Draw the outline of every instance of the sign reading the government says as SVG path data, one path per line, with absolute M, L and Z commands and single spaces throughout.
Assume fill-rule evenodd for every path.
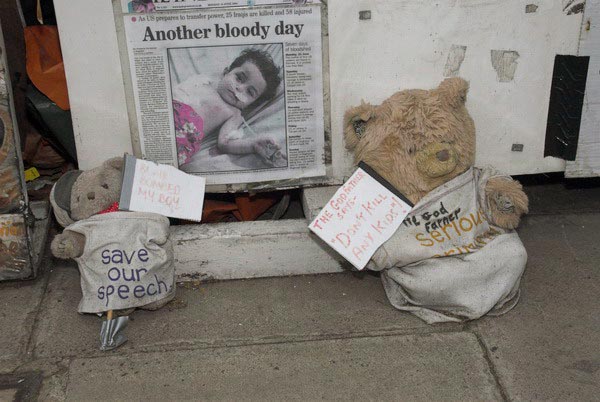
M 202 214 L 206 180 L 201 177 L 189 175 L 171 166 L 138 159 L 130 155 L 126 155 L 123 182 L 119 206 L 122 211 L 152 212 L 171 217 L 195 221 L 201 221 Z
M 361 163 L 356 171 L 347 182 L 343 184 L 310 225 L 309 229 L 322 239 L 351 263 L 357 269 L 362 270 L 379 247 L 394 234 L 410 211 L 413 206 L 408 200 L 366 164 Z

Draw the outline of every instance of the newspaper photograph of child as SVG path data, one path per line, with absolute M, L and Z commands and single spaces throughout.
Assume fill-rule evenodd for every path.
M 188 173 L 219 173 L 288 168 L 285 98 L 283 74 L 283 43 L 235 46 L 221 46 L 168 49 L 168 56 L 177 157 L 179 168 Z

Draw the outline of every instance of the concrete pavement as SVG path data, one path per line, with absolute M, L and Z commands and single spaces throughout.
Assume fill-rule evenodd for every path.
M 600 259 L 598 189 L 571 192 L 563 187 L 551 187 L 552 193 L 537 187 L 528 189 L 532 198 L 532 211 L 519 230 L 530 257 L 522 285 L 522 297 L 517 307 L 506 315 L 462 324 L 428 325 L 410 315 L 393 309 L 388 303 L 378 278 L 371 274 L 356 276 L 351 273 L 213 283 L 190 283 L 178 289 L 177 302 L 158 312 L 135 312 L 127 331 L 130 341 L 116 351 L 102 352 L 98 350 L 100 320 L 93 316 L 80 316 L 75 312 L 80 295 L 76 265 L 47 260 L 45 275 L 33 282 L 0 284 L 0 374 L 10 374 L 12 379 L 23 377 L 22 387 L 41 400 L 322 400 L 597 400 L 600 393 Z M 550 207 L 544 197 L 561 200 L 560 206 Z M 18 390 L 3 389 L 0 398 Z

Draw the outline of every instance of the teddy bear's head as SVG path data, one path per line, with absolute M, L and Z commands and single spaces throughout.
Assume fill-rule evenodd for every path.
M 364 161 L 414 203 L 418 202 L 423 196 L 435 188 L 461 174 L 474 164 L 475 154 L 475 125 L 465 106 L 468 83 L 460 78 L 450 78 L 443 81 L 435 90 L 405 90 L 396 93 L 377 106 L 364 103 L 347 111 L 344 120 L 344 131 L 347 149 L 354 151 L 355 162 Z
M 85 171 L 71 171 L 61 177 L 52 190 L 51 200 L 58 222 L 64 227 L 76 221 L 88 218 L 108 208 L 115 203 L 119 201 L 121 189 L 123 172 L 123 157 L 108 159 L 101 166 Z

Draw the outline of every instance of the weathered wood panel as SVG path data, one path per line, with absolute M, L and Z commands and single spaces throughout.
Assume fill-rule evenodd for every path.
M 0 179 L 0 280 L 20 279 L 28 277 L 32 274 L 31 258 L 29 253 L 28 230 L 25 217 L 26 203 L 26 196 L 22 174 L 22 164 L 20 158 L 20 152 L 17 127 L 14 121 L 14 109 L 10 82 L 6 59 L 5 44 L 0 25 Z
M 577 152 L 577 156 L 575 161 L 567 163 L 566 176 L 572 178 L 600 176 L 600 0 L 587 0 L 581 33 L 579 56 L 590 56 L 588 73 Z
M 340 178 L 349 173 L 351 161 L 345 153 L 341 137 L 341 120 L 344 110 L 363 99 L 377 103 L 399 89 L 411 87 L 433 87 L 446 76 L 459 75 L 471 81 L 469 106 L 478 128 L 478 164 L 491 164 L 509 173 L 535 173 L 565 170 L 565 161 L 555 158 L 542 158 L 553 61 L 556 54 L 577 54 L 582 13 L 579 6 L 566 8 L 562 0 L 535 2 L 492 0 L 464 1 L 448 0 L 432 2 L 413 0 L 328 0 L 329 25 L 333 170 L 333 177 Z M 105 159 L 132 150 L 120 60 L 110 0 L 57 0 L 55 4 L 58 16 L 80 159 L 83 168 L 95 166 Z M 370 10 L 370 19 L 359 19 L 359 12 Z
M 565 162 L 557 158 L 543 156 L 550 91 L 555 54 L 577 55 L 582 14 L 577 7 L 566 7 L 562 0 L 526 1 L 482 0 L 450 0 L 430 1 L 408 0 L 329 0 L 332 127 L 334 133 L 342 131 L 342 115 L 349 106 L 360 104 L 361 99 L 376 105 L 399 89 L 436 87 L 446 76 L 460 76 L 471 82 L 467 106 L 475 122 L 477 131 L 477 149 L 476 162 L 479 166 L 491 165 L 510 174 L 527 174 L 565 170 Z M 360 19 L 360 11 L 369 11 L 370 19 Z

